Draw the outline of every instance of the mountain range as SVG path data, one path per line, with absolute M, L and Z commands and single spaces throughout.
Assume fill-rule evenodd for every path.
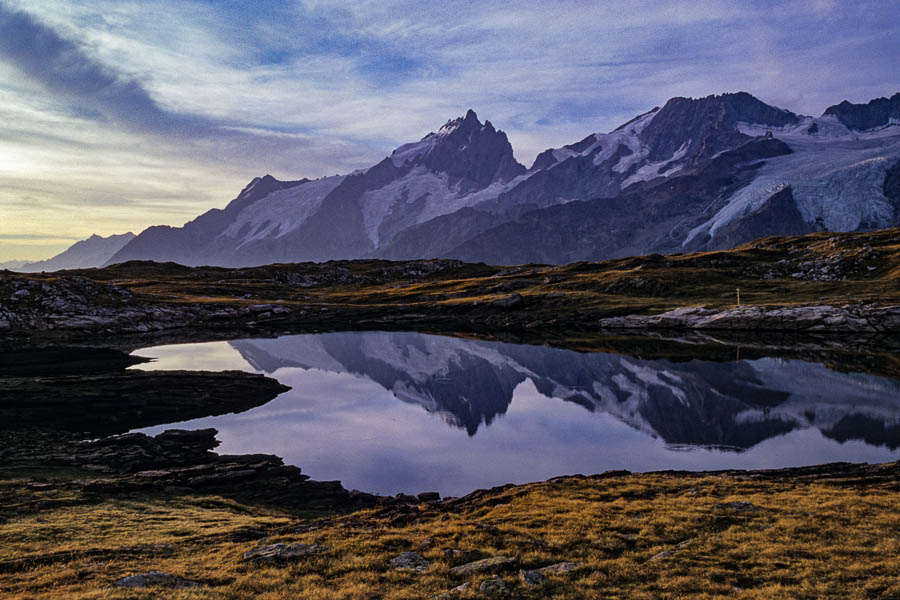
M 21 272 L 35 272 L 96 267 L 105 264 L 118 251 L 136 237 L 133 232 L 103 237 L 95 234 L 88 238 L 75 243 L 63 252 L 47 260 L 26 263 L 18 265 L 11 265 L 10 269 Z
M 223 209 L 212 209 L 181 227 L 153 226 L 115 250 L 105 264 L 137 259 L 229 266 L 369 257 L 396 259 L 444 257 L 497 264 L 562 263 L 653 253 L 671 253 L 728 248 L 765 235 L 876 229 L 900 225 L 900 93 L 863 104 L 839 103 L 815 118 L 768 105 L 749 94 L 742 92 L 697 98 L 674 98 L 607 133 L 593 133 L 575 143 L 541 152 L 529 169 L 517 162 L 506 134 L 470 111 L 415 142 L 402 145 L 376 165 L 344 175 L 282 182 L 269 175 L 255 178 Z

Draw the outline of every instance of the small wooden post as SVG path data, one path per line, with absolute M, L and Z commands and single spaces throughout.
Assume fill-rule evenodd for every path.
M 737 306 L 739 306 L 741 305 L 740 296 L 740 288 L 738 288 L 736 289 L 737 297 Z

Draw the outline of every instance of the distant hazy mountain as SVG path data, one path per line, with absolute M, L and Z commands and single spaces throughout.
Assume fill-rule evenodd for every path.
M 499 264 L 530 262 L 560 263 L 654 252 L 676 252 L 726 248 L 768 234 L 798 234 L 821 230 L 856 231 L 900 225 L 900 93 L 863 104 L 839 103 L 815 119 L 769 105 L 744 92 L 695 99 L 674 98 L 608 133 L 594 133 L 575 143 L 542 152 L 528 169 L 516 162 L 506 135 L 471 111 L 412 144 L 404 144 L 375 166 L 346 175 L 283 183 L 269 176 L 255 179 L 223 210 L 211 210 L 180 228 L 150 227 L 114 255 L 109 262 L 137 259 L 170 260 L 186 264 L 242 265 L 374 256 L 394 259 L 448 257 Z
M 581 405 L 588 411 L 607 413 L 638 430 L 672 444 L 715 446 L 745 450 L 761 441 L 797 429 L 814 428 L 837 440 L 859 439 L 873 445 L 900 446 L 900 382 L 873 376 L 837 373 L 817 364 L 773 359 L 733 362 L 644 360 L 612 354 L 578 352 L 539 346 L 526 346 L 408 333 L 367 332 L 288 336 L 276 339 L 242 340 L 229 342 L 254 368 L 271 373 L 283 366 L 349 373 L 368 378 L 394 394 L 400 400 L 441 415 L 449 425 L 465 429 L 471 435 L 509 409 L 515 387 L 529 378 L 541 394 Z
M 55 271 L 69 269 L 99 267 L 104 264 L 117 252 L 136 237 L 133 232 L 103 237 L 95 235 L 75 243 L 63 252 L 49 259 L 25 264 L 16 270 L 23 272 Z
M 21 269 L 25 265 L 30 261 L 17 260 L 13 260 L 9 261 L 0 262 L 0 269 L 7 269 L 17 271 Z

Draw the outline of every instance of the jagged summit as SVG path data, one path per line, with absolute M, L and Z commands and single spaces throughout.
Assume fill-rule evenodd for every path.
M 485 187 L 496 181 L 508 181 L 525 172 L 526 168 L 515 160 L 512 147 L 505 133 L 494 128 L 490 121 L 481 122 L 474 110 L 469 109 L 463 117 L 449 120 L 436 132 L 431 132 L 418 142 L 403 145 L 394 150 L 390 157 L 396 167 L 414 167 L 421 165 L 430 171 L 443 173 L 449 176 L 449 185 L 463 191 L 474 191 Z
M 479 120 L 476 113 L 473 109 L 468 109 L 464 116 L 449 120 L 438 130 L 437 135 L 448 135 L 461 128 L 465 130 L 472 130 L 480 128 L 483 126 Z M 487 120 L 484 126 L 489 126 L 494 129 Z M 430 132 L 429 136 L 434 134 Z
M 865 131 L 893 124 L 900 124 L 900 91 L 889 98 L 885 97 L 874 99 L 865 104 L 853 104 L 846 100 L 836 105 L 831 106 L 825 110 L 824 115 L 831 115 L 835 117 L 849 129 L 859 131 Z

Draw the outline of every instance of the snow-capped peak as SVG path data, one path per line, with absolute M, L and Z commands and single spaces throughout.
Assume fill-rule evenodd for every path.
M 451 134 L 462 126 L 468 124 L 479 128 L 483 127 L 474 110 L 468 109 L 467 113 L 462 117 L 448 121 L 441 127 L 437 133 L 440 136 L 447 136 Z
M 464 116 L 449 120 L 436 132 L 430 132 L 419 141 L 402 145 L 393 151 L 390 157 L 395 166 L 401 167 L 420 158 L 425 157 L 434 150 L 436 146 L 444 140 L 451 137 L 455 133 L 465 134 L 490 128 L 490 133 L 495 131 L 488 120 L 483 126 L 474 110 L 469 109 Z

